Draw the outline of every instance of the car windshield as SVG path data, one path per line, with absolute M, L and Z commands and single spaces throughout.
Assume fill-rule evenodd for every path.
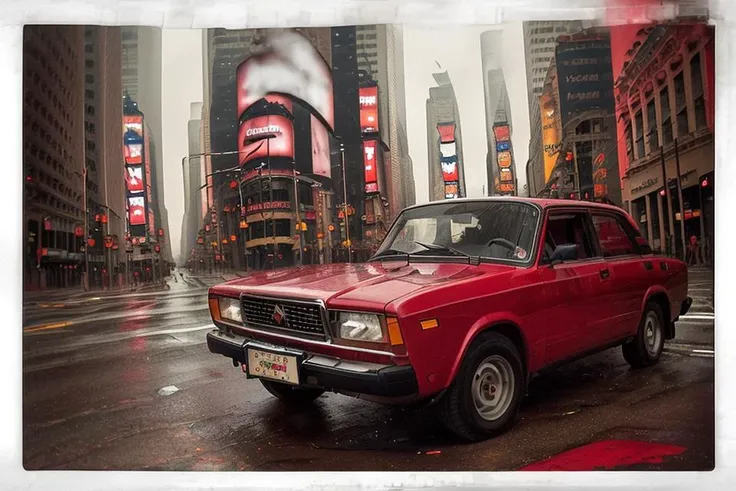
M 389 257 L 393 255 L 422 255 L 473 256 L 492 260 L 509 261 L 525 263 L 531 260 L 533 244 L 539 218 L 538 209 L 528 203 L 505 201 L 468 201 L 432 204 L 406 210 L 402 212 L 374 257 Z

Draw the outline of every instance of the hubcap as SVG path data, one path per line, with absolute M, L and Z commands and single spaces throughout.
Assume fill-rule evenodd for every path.
M 472 392 L 474 405 L 479 415 L 484 419 L 490 421 L 496 420 L 505 414 L 512 402 L 515 385 L 515 379 L 512 367 L 506 359 L 498 355 L 492 355 L 484 360 L 478 367 L 473 377 Z
M 662 332 L 659 320 L 656 314 L 652 312 L 649 312 L 645 320 L 644 329 L 645 348 L 650 356 L 657 356 L 660 347 Z

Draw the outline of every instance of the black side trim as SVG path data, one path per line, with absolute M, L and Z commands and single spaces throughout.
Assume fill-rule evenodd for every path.
M 681 305 L 680 316 L 682 316 L 686 315 L 690 308 L 692 304 L 693 300 L 692 298 L 688 296 L 683 302 Z

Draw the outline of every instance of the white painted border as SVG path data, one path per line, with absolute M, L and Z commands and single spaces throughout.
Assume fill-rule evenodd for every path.
M 729 298 L 732 277 L 722 272 L 736 271 L 736 256 L 733 252 L 736 200 L 736 106 L 736 58 L 731 44 L 735 38 L 736 1 L 710 0 L 710 16 L 716 20 L 717 54 L 716 181 L 716 252 L 717 346 L 716 369 L 717 391 L 717 471 L 710 473 L 674 473 L 668 474 L 625 472 L 593 473 L 253 473 L 86 472 L 26 472 L 22 470 L 21 383 L 22 364 L 21 307 L 21 221 L 22 199 L 21 150 L 22 105 L 21 68 L 22 24 L 39 23 L 108 24 L 143 24 L 169 28 L 248 27 L 382 23 L 436 24 L 489 24 L 507 21 L 555 19 L 603 19 L 605 0 L 185 0 L 2 0 L 0 6 L 0 93 L 3 97 L 3 116 L 0 120 L 0 133 L 3 137 L 3 168 L 6 186 L 0 194 L 0 207 L 4 212 L 4 237 L 0 244 L 0 271 L 5 280 L 0 297 L 4 337 L 0 347 L 0 382 L 1 410 L 0 467 L 3 489 L 201 489 L 308 489 L 427 488 L 444 489 L 501 487 L 506 488 L 600 488 L 681 489 L 719 487 L 735 482 L 736 426 L 733 422 L 736 402 L 735 370 L 736 330 L 729 329 L 736 318 L 736 302 Z M 670 0 L 664 8 L 649 10 L 652 16 L 669 15 L 675 10 Z M 679 2 L 704 5 L 707 0 Z

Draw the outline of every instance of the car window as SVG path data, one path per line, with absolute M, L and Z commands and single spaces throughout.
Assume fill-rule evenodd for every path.
M 548 262 L 557 246 L 568 244 L 577 244 L 578 259 L 586 259 L 595 257 L 592 241 L 586 225 L 587 214 L 581 212 L 565 213 L 553 212 L 548 217 L 544 249 L 543 262 Z
M 611 257 L 635 254 L 637 253 L 637 248 L 635 244 L 623 228 L 618 218 L 613 215 L 605 214 L 593 214 L 593 222 L 601 249 L 604 257 Z

